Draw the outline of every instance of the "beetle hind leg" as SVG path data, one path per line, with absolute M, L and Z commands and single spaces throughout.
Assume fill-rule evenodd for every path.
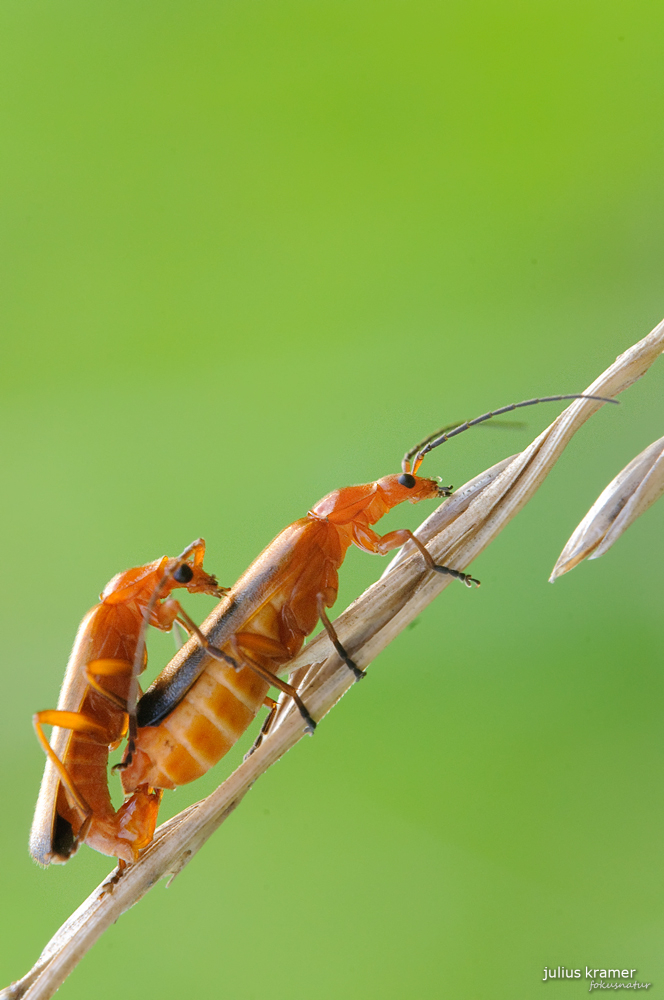
M 74 804 L 84 818 L 81 829 L 88 828 L 92 818 L 93 811 L 77 788 L 68 771 L 50 745 L 42 728 L 44 724 L 57 726 L 79 732 L 93 733 L 97 735 L 103 734 L 103 728 L 81 713 L 75 713 L 56 710 L 46 710 L 33 715 L 33 723 L 37 737 L 47 756 L 58 773 L 63 786 Z M 75 837 L 76 841 L 81 839 L 81 831 Z M 66 834 L 62 830 L 62 835 L 66 838 Z

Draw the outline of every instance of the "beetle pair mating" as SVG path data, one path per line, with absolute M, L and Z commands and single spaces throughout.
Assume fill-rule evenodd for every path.
M 457 570 L 437 565 L 424 545 L 406 528 L 379 536 L 372 528 L 389 509 L 403 502 L 450 496 L 450 489 L 416 474 L 426 454 L 452 437 L 499 414 L 535 404 L 566 399 L 601 399 L 576 394 L 540 398 L 512 404 L 426 438 L 403 456 L 402 474 L 388 475 L 373 483 L 339 489 L 322 499 L 308 514 L 282 531 L 229 591 L 203 570 L 205 543 L 199 539 L 173 560 L 166 557 L 114 576 L 81 624 L 68 665 L 57 709 L 36 713 L 33 723 L 48 758 L 30 836 L 30 853 L 39 864 L 65 863 L 83 842 L 126 863 L 135 861 L 152 839 L 162 792 L 200 777 L 232 747 L 264 705 L 275 707 L 267 692 L 273 685 L 293 698 L 310 732 L 316 725 L 295 688 L 279 677 L 320 620 L 341 658 L 359 680 L 364 674 L 340 643 L 326 610 L 336 602 L 339 569 L 351 544 L 371 553 L 385 554 L 411 540 L 418 547 L 427 570 L 450 575 L 470 586 L 478 581 Z M 186 645 L 139 700 L 138 676 L 146 667 L 145 629 L 150 624 L 168 632 L 176 621 L 189 631 L 195 642 Z M 171 595 L 179 587 L 224 598 L 205 624 L 205 635 Z M 112 804 L 107 781 L 108 753 L 129 737 L 121 771 L 126 800 L 117 811 Z M 46 723 L 54 727 L 50 745 L 42 729 Z

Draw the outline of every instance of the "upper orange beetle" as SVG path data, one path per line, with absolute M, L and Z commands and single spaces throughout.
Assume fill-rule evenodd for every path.
M 371 528 L 388 510 L 405 501 L 412 502 L 449 495 L 449 489 L 416 474 L 425 455 L 444 441 L 495 415 L 540 402 L 589 397 L 574 394 L 514 403 L 455 427 L 451 432 L 438 431 L 405 454 L 401 474 L 389 475 L 369 484 L 336 490 L 321 500 L 307 515 L 283 530 L 253 563 L 202 626 L 205 636 L 198 645 L 189 642 L 155 681 L 138 704 L 138 737 L 126 756 L 122 782 L 127 793 L 144 786 L 171 788 L 194 780 L 215 764 L 243 733 L 263 704 L 274 704 L 266 697 L 271 684 L 293 697 L 310 732 L 316 725 L 295 689 L 276 675 L 295 656 L 320 619 L 339 655 L 358 679 L 364 676 L 339 641 L 325 610 L 335 603 L 338 587 L 338 570 L 351 543 L 369 553 L 385 554 L 411 540 L 421 552 L 426 569 L 453 576 L 469 586 L 477 580 L 457 570 L 437 565 L 423 544 L 406 528 L 380 536 Z

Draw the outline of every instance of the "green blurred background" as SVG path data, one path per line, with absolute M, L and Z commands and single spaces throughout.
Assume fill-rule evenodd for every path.
M 67 867 L 38 871 L 25 845 L 44 760 L 29 723 L 32 711 L 53 706 L 78 622 L 112 574 L 206 537 L 209 568 L 229 585 L 272 537 L 331 489 L 396 471 L 403 449 L 440 424 L 532 395 L 581 390 L 629 344 L 645 335 L 664 313 L 664 78 L 660 67 L 664 13 L 660 3 L 575 0 L 280 2 L 5 0 L 0 8 L 2 298 L 3 666 L 0 985 L 25 973 L 52 932 L 112 866 L 85 847 Z M 222 996 L 232 998 L 520 998 L 581 995 L 584 982 L 540 984 L 544 965 L 630 967 L 662 989 L 664 833 L 661 649 L 664 507 L 651 510 L 608 555 L 550 586 L 546 577 L 569 534 L 608 480 L 662 430 L 662 362 L 614 408 L 604 408 L 579 434 L 535 500 L 473 566 L 481 591 L 452 587 L 388 650 L 324 723 L 267 775 L 168 891 L 160 885 L 108 932 L 63 988 L 62 997 Z M 524 431 L 477 431 L 433 454 L 426 469 L 457 485 L 527 443 L 561 408 L 530 410 Z M 343 570 L 338 612 L 382 571 L 385 563 L 353 550 Z M 252 735 L 200 783 L 166 795 L 164 818 L 216 786 L 251 743 Z M 384 527 L 415 526 L 432 508 L 393 511 Z M 174 650 L 168 635 L 151 640 L 153 673 Z M 199 621 L 213 604 L 203 597 L 186 604 Z

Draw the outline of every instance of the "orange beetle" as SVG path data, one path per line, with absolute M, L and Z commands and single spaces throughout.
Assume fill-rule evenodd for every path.
M 379 536 L 371 527 L 390 509 L 407 500 L 413 503 L 450 494 L 437 480 L 416 476 L 424 455 L 444 441 L 496 415 L 541 402 L 590 397 L 575 394 L 530 400 L 507 406 L 427 438 L 404 456 L 401 475 L 388 475 L 372 483 L 335 490 L 319 502 L 308 514 L 282 531 L 247 570 L 205 622 L 200 643 L 189 642 L 144 694 L 138 706 L 138 734 L 127 755 L 122 778 L 125 791 L 132 794 L 142 787 L 172 788 L 200 777 L 224 755 L 246 729 L 264 703 L 272 704 L 266 695 L 272 684 L 293 697 L 311 733 L 316 725 L 295 689 L 277 676 L 299 650 L 320 619 L 340 656 L 358 679 L 365 676 L 341 645 L 325 611 L 336 601 L 339 569 L 351 543 L 367 552 L 385 554 L 411 540 L 418 547 L 428 570 L 451 575 L 470 587 L 474 578 L 451 568 L 437 565 L 423 544 L 406 528 Z
M 192 631 L 196 628 L 171 594 L 172 589 L 183 586 L 190 592 L 223 596 L 228 589 L 219 587 L 215 578 L 202 570 L 205 542 L 199 538 L 173 560 L 165 556 L 146 565 L 130 569 L 115 576 L 104 589 L 99 602 L 82 620 L 68 664 L 57 708 L 36 713 L 33 720 L 39 741 L 48 755 L 30 837 L 30 853 L 39 864 L 65 863 L 83 842 L 105 854 L 130 863 L 152 839 L 162 792 L 143 782 L 116 812 L 108 789 L 107 770 L 109 751 L 117 746 L 128 731 L 136 731 L 135 710 L 138 693 L 137 675 L 146 667 L 144 634 L 147 623 L 168 632 L 177 619 Z M 50 745 L 42 728 L 45 723 L 54 727 Z

